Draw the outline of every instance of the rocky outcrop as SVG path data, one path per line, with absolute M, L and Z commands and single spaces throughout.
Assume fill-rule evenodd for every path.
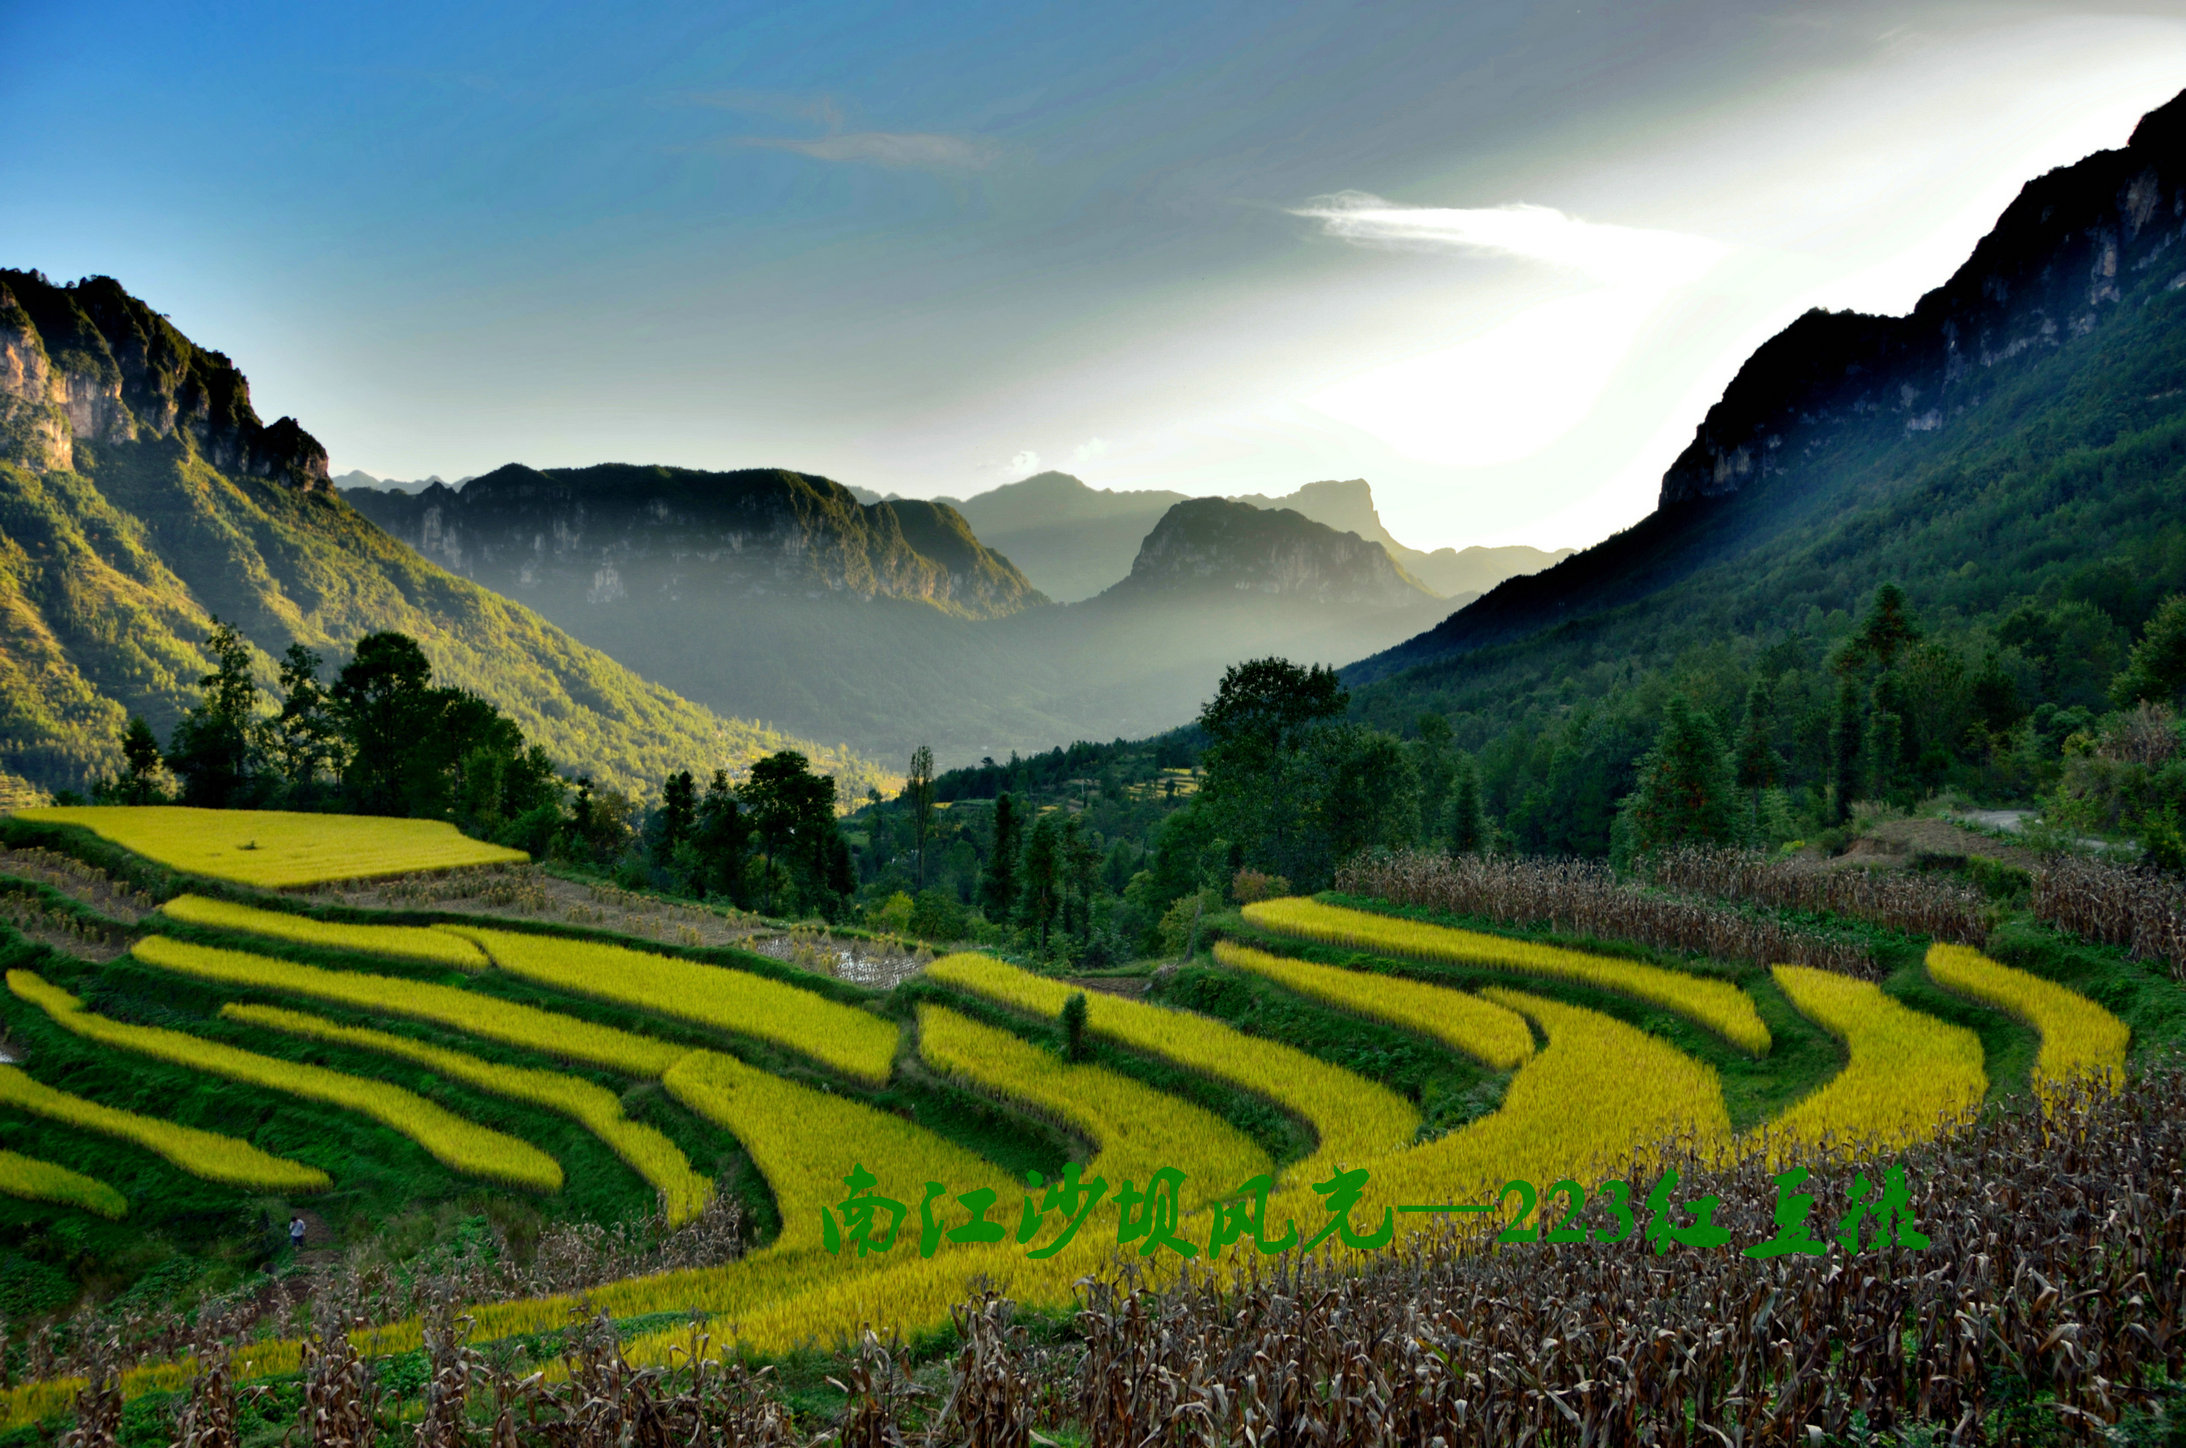
M 2186 286 L 2186 95 L 2145 116 L 2124 149 L 2101 152 L 2028 183 L 1961 269 L 1902 318 L 1811 311 L 1756 351 L 1700 425 L 1696 437 L 1664 476 L 1659 501 L 1667 508 L 1729 494 L 1847 444 L 1943 432 L 1981 404 L 2008 370 L 2096 333 L 2121 310 Z
M 64 288 L 36 273 L 0 269 L 0 457 L 40 471 L 75 467 L 75 447 L 181 437 L 213 466 L 225 472 L 268 479 L 301 489 L 328 487 L 328 455 L 291 417 L 264 426 L 250 404 L 247 381 L 226 356 L 198 347 L 111 278 L 93 277 Z
M 1310 599 L 1317 602 L 1378 607 L 1405 607 L 1434 596 L 1394 561 L 1380 544 L 1314 521 L 1291 509 L 1270 510 L 1221 498 L 1189 499 L 1170 508 L 1143 541 L 1129 577 L 1110 592 L 1143 595 L 1159 591 L 1224 591 Z
M 580 469 L 539 470 L 512 463 L 454 489 L 439 483 L 414 494 L 362 488 L 342 492 L 357 510 L 437 563 L 519 598 L 536 598 L 551 612 L 564 595 L 592 606 L 770 595 L 915 600 L 964 618 L 994 618 L 1046 601 L 1009 561 L 982 545 L 960 515 L 946 505 L 903 499 L 865 505 L 833 480 L 776 468 L 717 473 L 667 467 L 610 464 Z

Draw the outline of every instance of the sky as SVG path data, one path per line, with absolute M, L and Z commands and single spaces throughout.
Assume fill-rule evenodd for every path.
M 1745 0 L 1410 3 L 901 3 L 158 5 L 0 1 L 0 265 L 114 278 L 245 370 L 262 416 L 295 415 L 345 470 L 398 479 L 606 461 L 795 468 L 888 493 L 964 496 L 1052 467 L 1104 488 L 1278 494 L 1319 478 L 1367 477 L 1391 532 L 1413 547 L 1590 544 L 1647 513 L 1665 470 L 1750 349 L 1809 306 L 1901 313 L 1951 272 L 2027 178 L 2126 139 L 2137 116 L 2186 88 L 2186 5 Z

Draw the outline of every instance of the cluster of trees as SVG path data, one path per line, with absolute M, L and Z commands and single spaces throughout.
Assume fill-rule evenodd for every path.
M 564 786 L 550 758 L 492 705 L 465 691 L 433 684 L 431 664 L 413 638 L 392 631 L 365 635 L 330 682 L 321 679 L 322 657 L 301 644 L 291 645 L 278 667 L 278 689 L 269 700 L 254 676 L 251 648 L 233 626 L 217 620 L 205 644 L 214 668 L 200 680 L 200 701 L 184 713 L 163 750 L 145 719 L 131 718 L 124 738 L 124 772 L 97 785 L 94 798 L 110 803 L 180 803 L 213 808 L 278 808 L 452 819 L 467 833 L 544 853 L 564 825 Z
M 433 684 L 431 663 L 414 639 L 395 631 L 365 635 L 329 682 L 320 656 L 300 644 L 287 649 L 271 697 L 256 681 L 250 647 L 235 628 L 216 619 L 205 645 L 214 665 L 164 748 L 143 718 L 128 721 L 122 772 L 95 787 L 97 802 L 339 812 L 447 819 L 472 836 L 612 872 L 627 885 L 648 884 L 782 915 L 840 917 L 856 884 L 836 819 L 835 783 L 794 750 L 757 760 L 739 785 L 717 770 L 703 794 L 687 770 L 668 779 L 658 807 L 645 813 L 620 792 L 562 776 L 547 753 L 489 703 L 463 690 Z

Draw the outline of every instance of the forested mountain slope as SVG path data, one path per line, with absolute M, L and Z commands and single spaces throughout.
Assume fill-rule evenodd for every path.
M 251 407 L 246 380 L 223 355 L 200 348 L 108 278 L 58 288 L 34 273 L 0 271 L 0 655 L 0 770 L 47 788 L 77 787 L 116 769 L 126 716 L 141 712 L 164 738 L 209 666 L 199 647 L 215 615 L 233 623 L 268 657 L 299 641 L 337 662 L 360 634 L 387 629 L 411 634 L 424 646 L 440 679 L 488 698 L 564 765 L 626 788 L 653 787 L 671 769 L 736 766 L 780 747 L 803 747 L 859 789 L 878 774 L 841 749 L 799 745 L 769 727 L 724 719 L 639 676 L 520 606 L 426 561 L 356 513 L 327 484 L 326 452 L 290 418 L 264 427 Z
M 1849 790 L 1917 793 L 1947 785 L 1977 796 L 2023 799 L 2057 779 L 2065 746 L 2099 750 L 2113 681 L 2160 600 L 2186 583 L 2186 98 L 2147 116 L 2128 144 L 2030 182 L 1960 271 L 1904 318 L 1810 313 L 1756 352 L 1665 478 L 1658 510 L 1639 525 L 1538 575 L 1506 582 L 1424 635 L 1345 671 L 1360 716 L 1409 731 L 1424 710 L 1449 717 L 1458 746 L 1478 752 L 1490 805 L 1524 847 L 1597 853 L 1673 693 L 1699 701 L 1726 741 L 1742 734 L 1780 752 L 1795 817 L 1825 821 Z M 1883 582 L 1899 583 L 1922 642 L 1900 656 L 1848 665 L 1848 638 Z
M 2031 464 L 2075 447 L 2105 445 L 2183 410 L 2171 369 L 2176 297 L 2186 274 L 2186 96 L 2145 117 L 2125 149 L 2100 153 L 2029 183 L 1961 269 L 1902 318 L 1812 311 L 1755 351 L 1664 478 L 1657 510 L 1638 525 L 1539 574 L 1508 580 L 1428 633 L 1347 672 L 1362 682 L 1640 602 L 1691 579 L 1675 609 L 1725 593 L 1762 604 L 1744 559 L 1810 550 L 1814 533 L 1857 509 L 1883 504 L 1911 523 L 1949 528 L 1958 513 L 1942 480 L 1954 464 L 2001 446 Z

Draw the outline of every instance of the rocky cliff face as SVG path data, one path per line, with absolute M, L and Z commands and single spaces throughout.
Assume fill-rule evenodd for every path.
M 836 482 L 787 470 L 757 469 L 721 473 L 628 465 L 542 470 L 511 464 L 454 489 L 439 483 L 412 495 L 364 488 L 342 494 L 362 513 L 433 560 L 517 598 L 535 601 L 554 617 L 573 607 L 656 606 L 760 596 L 913 599 L 966 618 L 993 618 L 1045 601 L 1008 561 L 984 547 L 952 508 L 913 500 L 863 504 Z
M 1399 566 L 1380 544 L 1314 521 L 1291 509 L 1268 510 L 1225 499 L 1200 497 L 1174 505 L 1146 537 L 1133 564 L 1130 577 L 1111 591 L 1142 595 L 1158 592 L 1219 591 L 1311 599 L 1315 602 L 1403 608 L 1434 596 Z
M 2102 152 L 2030 182 L 1958 272 L 1902 319 L 1813 311 L 1758 349 L 1703 421 L 1694 440 L 1665 475 L 1659 500 L 1667 507 L 1732 493 L 1855 439 L 1898 438 L 1950 429 L 1981 404 L 2001 369 L 2041 357 L 2100 331 L 2110 319 L 2158 292 L 2186 288 L 2186 95 L 2145 117 L 2123 150 Z
M 74 469 L 77 444 L 123 443 L 180 436 L 220 471 L 274 480 L 306 491 L 328 486 L 326 451 L 290 417 L 264 426 L 250 404 L 247 381 L 225 355 L 200 348 L 110 278 L 95 277 L 61 288 L 37 273 L 0 269 L 0 458 L 40 471 Z

